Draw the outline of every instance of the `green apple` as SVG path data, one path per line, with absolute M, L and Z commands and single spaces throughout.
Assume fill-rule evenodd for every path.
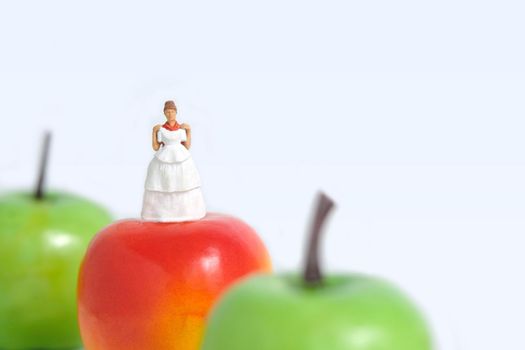
M 322 224 L 334 203 L 325 195 L 321 193 L 317 214 L 312 227 L 303 274 L 257 275 L 248 278 L 235 285 L 222 297 L 214 308 L 208 322 L 202 350 L 408 350 L 432 350 L 432 341 L 430 331 L 423 317 L 411 301 L 395 287 L 381 279 L 357 274 L 323 276 L 319 270 L 318 255 L 319 240 Z
M 76 308 L 76 296 L 77 276 L 81 260 L 93 235 L 112 220 L 109 213 L 102 207 L 84 198 L 71 194 L 60 192 L 45 193 L 43 189 L 45 166 L 49 145 L 49 135 L 46 139 L 37 189 L 33 193 L 25 192 L 15 192 L 0 195 L 0 349 L 67 349 L 78 348 L 81 344 L 78 328 Z

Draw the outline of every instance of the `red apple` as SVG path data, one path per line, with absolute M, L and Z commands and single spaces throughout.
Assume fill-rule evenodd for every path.
M 233 217 L 209 212 L 204 218 L 197 221 L 161 223 L 129 219 L 116 222 L 102 230 L 91 242 L 80 269 L 78 289 L 78 310 L 81 333 L 86 350 L 197 350 L 200 346 L 204 325 L 210 308 L 229 285 L 241 278 L 255 272 L 269 272 L 271 268 L 269 255 L 265 247 L 252 228 L 240 220 Z

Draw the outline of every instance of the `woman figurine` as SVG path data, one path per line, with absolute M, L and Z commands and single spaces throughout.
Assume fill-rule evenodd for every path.
M 174 222 L 196 220 L 205 216 L 206 210 L 204 201 L 200 186 L 200 177 L 189 151 L 191 143 L 191 128 L 187 123 L 179 124 L 176 119 L 177 113 L 177 107 L 173 101 L 165 101 L 164 111 L 167 121 L 162 125 L 157 125 L 153 128 L 152 141 L 152 147 L 156 152 L 148 167 L 143 200 L 142 219 L 147 221 Z

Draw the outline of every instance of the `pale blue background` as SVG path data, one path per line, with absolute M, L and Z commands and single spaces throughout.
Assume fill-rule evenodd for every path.
M 520 1 L 271 1 L 257 2 L 239 1 L 143 2 L 3 1 L 0 5 L 0 190 L 33 185 L 42 130 L 52 129 L 55 136 L 49 174 L 49 185 L 81 193 L 106 204 L 119 218 L 139 216 L 146 167 L 151 157 L 150 127 L 163 121 L 161 108 L 165 99 L 175 99 L 180 109 L 179 120 L 193 125 L 192 153 L 199 168 L 209 209 L 238 215 L 257 229 L 268 245 L 278 270 L 296 269 L 301 259 L 302 243 L 313 194 L 323 187 L 339 204 L 328 228 L 324 249 L 326 269 L 363 271 L 384 276 L 403 286 L 429 314 L 442 350 L 524 349 L 525 285 L 523 278 L 525 233 L 525 45 L 525 5 Z

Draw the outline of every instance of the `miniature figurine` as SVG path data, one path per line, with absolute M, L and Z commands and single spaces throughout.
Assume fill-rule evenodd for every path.
M 179 124 L 176 119 L 177 115 L 177 108 L 174 101 L 165 101 L 164 111 L 167 121 L 162 125 L 157 125 L 153 128 L 152 139 L 152 147 L 156 152 L 148 167 L 143 200 L 143 206 L 141 215 L 143 220 L 163 222 L 175 222 L 196 220 L 200 219 L 206 215 L 206 209 L 201 189 L 200 177 L 189 151 L 191 144 L 191 127 L 185 123 Z

